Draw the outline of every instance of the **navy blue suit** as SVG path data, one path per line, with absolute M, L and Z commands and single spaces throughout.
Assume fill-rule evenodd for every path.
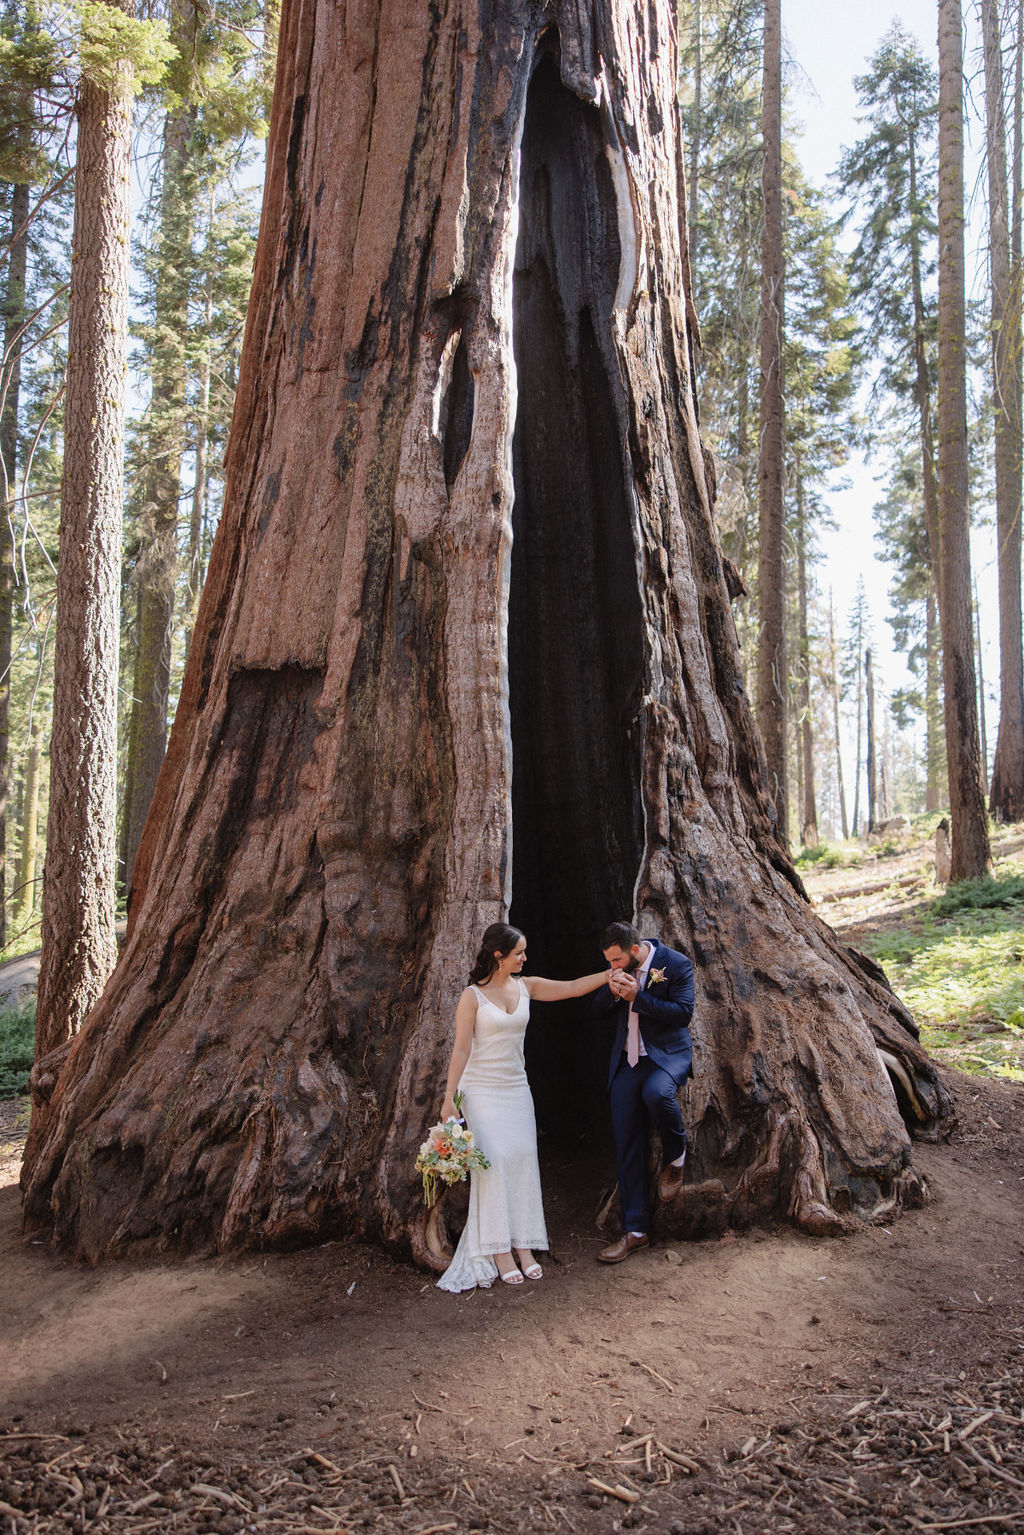
M 617 1013 L 617 1028 L 609 1067 L 609 1085 L 613 1130 L 617 1152 L 620 1196 L 624 1231 L 649 1232 L 650 1220 L 646 1170 L 646 1119 L 649 1114 L 660 1134 L 664 1163 L 676 1161 L 686 1150 L 686 1138 L 676 1094 L 691 1074 L 692 1052 L 689 1025 L 694 1006 L 694 969 L 688 957 L 652 939 L 646 939 L 654 948 L 645 989 L 634 999 L 644 1051 L 635 1067 L 630 1067 L 626 1055 L 629 1003 L 604 987 L 595 994 L 594 1012 Z M 663 979 L 654 979 L 654 972 L 663 972 Z

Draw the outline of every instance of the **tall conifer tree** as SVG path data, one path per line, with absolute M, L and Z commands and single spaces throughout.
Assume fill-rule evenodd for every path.
M 985 73 L 986 155 L 988 178 L 992 351 L 1000 653 L 1000 712 L 991 788 L 991 813 L 1009 821 L 1024 818 L 1024 660 L 1021 593 L 1022 435 L 1022 362 L 1021 291 L 1014 281 L 1009 222 L 1005 113 L 1000 20 L 996 0 L 981 0 Z
M 944 701 L 951 822 L 951 878 L 952 882 L 983 876 L 991 865 L 987 821 L 981 788 L 976 681 L 973 652 L 968 496 L 963 169 L 963 53 L 961 0 L 939 0 L 939 244 L 938 365 L 939 607 L 943 646 Z
M 115 780 L 124 430 L 129 289 L 129 165 L 138 53 L 146 54 L 147 32 L 134 26 L 134 0 L 110 1 L 109 27 L 83 49 L 83 72 L 77 96 L 77 154 L 62 485 L 50 798 L 43 900 L 42 951 L 38 995 L 36 1053 L 45 1056 L 75 1033 L 100 992 L 115 961 Z
M 782 209 L 782 97 L 780 0 L 766 0 L 764 15 L 764 59 L 762 97 L 763 167 L 762 176 L 763 216 L 760 325 L 760 402 L 759 507 L 757 717 L 765 743 L 771 787 L 778 816 L 778 835 L 784 844 L 788 844 L 787 733 L 786 695 L 788 678 L 785 629 L 784 494 L 785 444 L 783 366 L 784 309 L 784 269 Z
M 843 157 L 839 172 L 840 189 L 851 199 L 860 233 L 850 259 L 851 289 L 862 317 L 861 349 L 874 374 L 874 393 L 894 426 L 894 474 L 898 474 L 911 432 L 920 466 L 919 477 L 924 516 L 924 529 L 906 533 L 906 550 L 922 560 L 931 596 L 924 599 L 932 620 L 927 631 L 927 806 L 936 809 L 945 788 L 940 696 L 940 647 L 937 617 L 938 569 L 938 489 L 936 473 L 934 374 L 936 234 L 937 75 L 915 41 L 897 21 L 887 33 L 856 84 L 867 131 Z M 897 529 L 890 524 L 886 537 L 897 540 Z

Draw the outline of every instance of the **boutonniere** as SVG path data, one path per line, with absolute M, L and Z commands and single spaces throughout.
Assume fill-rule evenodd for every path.
M 652 968 L 649 972 L 647 986 L 649 988 L 662 983 L 666 980 L 666 973 L 664 969 Z

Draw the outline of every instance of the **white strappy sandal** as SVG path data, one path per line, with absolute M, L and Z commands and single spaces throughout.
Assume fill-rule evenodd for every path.
M 528 1279 L 535 1281 L 540 1280 L 543 1276 L 543 1271 L 541 1266 L 538 1262 L 534 1261 L 527 1265 L 522 1264 L 521 1254 L 517 1249 L 517 1255 L 523 1275 Z

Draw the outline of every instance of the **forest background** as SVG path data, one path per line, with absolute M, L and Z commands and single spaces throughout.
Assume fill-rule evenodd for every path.
M 808 3 L 785 6 L 784 196 L 786 440 L 785 563 L 790 841 L 810 858 L 899 814 L 939 816 L 946 802 L 937 612 L 924 528 L 919 350 L 927 386 L 934 382 L 937 311 L 938 81 L 934 4 L 873 4 L 824 28 Z M 275 55 L 275 11 L 256 0 L 153 4 L 130 38 L 142 87 L 134 107 L 130 412 L 126 445 L 119 682 L 117 839 L 120 888 L 125 891 L 170 728 L 220 503 L 222 454 L 230 419 L 258 219 L 262 155 Z M 104 33 L 103 7 L 87 0 L 7 2 L 0 55 L 0 215 L 4 223 L 3 487 L 9 515 L 0 596 L 0 855 L 4 953 L 37 947 L 47 809 L 63 427 L 76 99 L 88 74 L 129 45 L 127 32 Z M 749 667 L 758 653 L 758 363 L 764 6 L 751 0 L 679 0 L 679 91 L 690 152 L 690 262 L 703 341 L 698 382 L 703 434 L 717 461 L 719 527 L 736 593 L 736 622 Z M 978 14 L 966 6 L 965 123 L 974 158 L 970 174 L 968 353 L 971 509 L 981 538 L 978 664 L 985 790 L 999 726 L 993 589 L 994 443 L 984 92 Z M 1019 168 L 1020 5 L 998 6 L 1006 141 Z M 1010 218 L 1019 244 L 1020 191 Z

